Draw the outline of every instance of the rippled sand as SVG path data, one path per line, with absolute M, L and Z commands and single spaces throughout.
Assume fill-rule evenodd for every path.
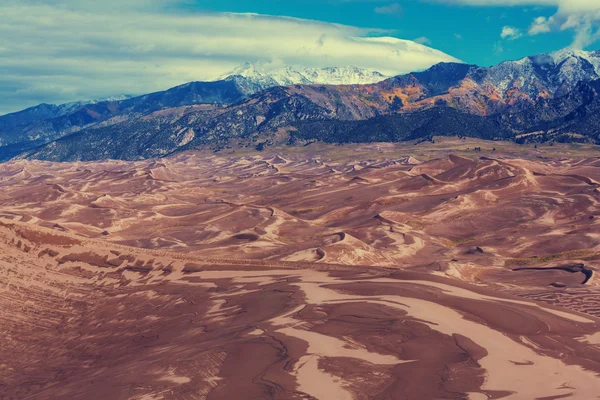
M 600 259 L 599 160 L 590 158 L 517 158 L 497 153 L 493 156 L 392 157 L 384 153 L 370 159 L 321 153 L 229 157 L 186 154 L 158 161 L 77 163 L 10 162 L 0 169 L 0 314 L 3 339 L 0 349 L 0 397 L 8 399 L 469 399 L 600 398 L 600 303 L 596 273 Z

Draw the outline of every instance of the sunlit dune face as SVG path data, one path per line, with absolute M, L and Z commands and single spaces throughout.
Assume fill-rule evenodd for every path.
M 593 398 L 600 392 L 599 316 L 597 269 L 600 261 L 599 160 L 579 153 L 525 153 L 498 143 L 499 150 L 471 151 L 482 143 L 448 142 L 455 152 L 438 152 L 435 147 L 382 145 L 331 147 L 315 151 L 237 155 L 184 154 L 158 161 L 77 163 L 10 162 L 0 172 L 0 308 L 5 346 L 0 346 L 3 397 L 30 399 L 227 399 L 250 398 L 378 399 Z

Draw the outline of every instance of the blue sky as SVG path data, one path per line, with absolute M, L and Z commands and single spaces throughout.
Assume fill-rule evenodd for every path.
M 600 0 L 101 0 L 1 0 L 0 8 L 0 114 L 16 111 L 42 102 L 55 104 L 122 94 L 140 94 L 161 90 L 190 81 L 215 79 L 247 61 L 272 60 L 272 66 L 290 65 L 316 67 L 352 65 L 394 75 L 425 69 L 438 62 L 460 61 L 487 66 L 509 59 L 553 51 L 569 46 L 592 49 L 598 46 L 600 18 Z

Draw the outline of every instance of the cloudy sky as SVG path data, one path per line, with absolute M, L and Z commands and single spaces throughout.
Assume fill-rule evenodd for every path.
M 1 0 L 0 8 L 0 114 L 11 112 L 41 103 L 57 103 L 122 94 L 139 94 L 168 88 L 188 81 L 213 79 L 245 62 L 269 59 L 281 64 L 315 66 L 337 66 L 352 65 L 376 70 L 391 75 L 423 69 L 438 62 L 458 60 L 481 65 L 488 65 L 533 54 L 554 51 L 567 46 L 595 49 L 599 38 L 600 0 L 101 0 Z

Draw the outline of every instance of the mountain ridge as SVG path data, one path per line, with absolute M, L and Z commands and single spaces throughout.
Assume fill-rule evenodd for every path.
M 596 81 L 600 81 L 600 52 L 565 50 L 555 53 L 526 57 L 487 68 L 461 63 L 439 63 L 426 70 L 390 78 L 371 84 L 328 85 L 324 84 L 276 86 L 257 91 L 239 84 L 243 76 L 237 75 L 221 81 L 188 83 L 168 90 L 125 100 L 116 104 L 116 113 L 57 140 L 17 152 L 22 157 L 62 160 L 114 158 L 137 159 L 160 156 L 201 146 L 208 146 L 216 150 L 230 146 L 254 146 L 258 144 L 293 143 L 299 140 L 332 140 L 323 136 L 323 132 L 335 132 L 338 141 L 355 141 L 357 138 L 339 136 L 341 127 L 346 127 L 361 137 L 369 138 L 360 132 L 368 129 L 369 124 L 394 133 L 391 137 L 399 140 L 443 134 L 445 120 L 457 135 L 460 118 L 464 119 L 464 136 L 516 139 L 531 136 L 531 140 L 567 140 L 599 142 L 593 123 L 596 109 L 600 111 Z M 429 123 L 423 126 L 416 119 L 419 115 Z M 541 129 L 546 130 L 542 135 L 528 135 Z M 572 117 L 578 112 L 586 118 Z M 481 129 L 489 129 L 492 134 L 485 133 Z M 399 124 L 393 129 L 391 123 Z
M 329 79 L 332 85 L 346 80 L 350 83 L 365 81 L 373 82 L 383 80 L 384 76 L 378 73 L 354 67 L 305 68 L 297 69 L 290 67 L 284 67 L 285 75 L 279 70 L 275 70 L 276 75 L 271 76 L 266 72 L 261 72 L 256 76 L 243 72 L 244 65 L 226 76 L 216 81 L 193 81 L 162 91 L 135 96 L 121 96 L 105 99 L 72 102 L 59 105 L 42 104 L 20 111 L 0 116 L 0 146 L 17 145 L 28 147 L 24 142 L 30 142 L 32 148 L 95 124 L 108 124 L 111 118 L 122 116 L 133 118 L 163 109 L 198 104 L 233 104 L 257 92 L 286 83 L 290 84 L 301 83 L 305 84 L 322 83 Z M 252 69 L 258 71 L 254 65 L 247 63 L 246 70 Z M 315 75 L 314 82 L 310 80 L 309 74 Z
M 320 68 L 285 66 L 281 67 L 274 66 L 270 60 L 263 60 L 257 63 L 247 62 L 231 71 L 220 76 L 217 80 L 234 80 L 242 87 L 247 87 L 247 91 L 253 93 L 277 86 L 288 86 L 297 84 L 310 85 L 322 84 L 329 85 L 346 85 L 375 83 L 390 78 L 378 72 L 352 66 L 340 67 L 328 67 Z

